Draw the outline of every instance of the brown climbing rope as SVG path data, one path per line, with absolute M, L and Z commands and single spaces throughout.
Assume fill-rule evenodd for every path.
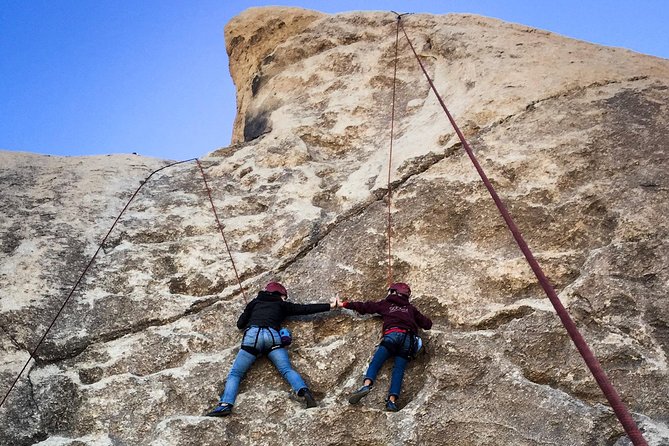
M 390 131 L 387 184 L 388 195 L 387 202 L 387 250 L 388 254 L 387 275 L 387 288 L 389 288 L 393 282 L 392 260 L 391 249 L 391 240 L 392 236 L 391 231 L 392 227 L 391 222 L 391 212 L 392 190 L 391 186 L 392 164 L 394 133 L 395 109 L 396 93 L 397 70 L 400 17 L 399 14 L 396 27 L 394 69 L 393 80 Z
M 235 274 L 240 291 L 243 297 L 245 302 L 248 303 L 248 301 L 244 290 L 229 246 L 223 230 L 223 227 L 219 219 L 217 211 L 213 201 L 211 190 L 207 181 L 205 173 L 199 159 L 195 159 L 201 173 L 214 216 L 220 233 L 222 237 L 228 254 Z
M 23 373 L 29 365 L 30 361 L 34 359 L 37 351 L 44 341 L 68 302 L 88 271 L 100 251 L 114 228 L 131 203 L 139 192 L 153 175 L 163 170 L 176 165 L 181 164 L 195 160 L 195 158 L 171 163 L 153 171 L 142 181 L 125 205 L 111 226 L 107 233 L 99 244 L 97 249 L 84 269 L 76 282 L 61 305 L 58 311 L 33 350 L 31 351 L 28 359 L 5 395 L 0 403 L 0 408 L 5 403 L 10 393 L 15 387 Z
M 628 436 L 635 446 L 648 446 L 627 408 L 610 382 L 601 365 L 589 347 L 557 295 L 521 234 L 506 207 L 501 200 L 475 156 L 472 150 L 438 92 L 407 34 L 399 16 L 398 23 L 431 88 L 458 136 L 466 152 L 486 187 L 513 236 L 538 280 L 555 309 L 562 323 L 608 401 L 626 432 Z
M 15 379 L 0 403 L 0 408 L 4 404 L 9 395 L 16 385 L 29 364 L 35 357 L 37 351 L 44 341 L 60 315 L 85 276 L 116 225 L 140 191 L 147 183 L 152 176 L 163 170 L 173 166 L 193 161 L 196 161 L 202 176 L 206 191 L 210 201 L 217 225 L 222 236 L 235 273 L 240 290 L 245 302 L 248 302 L 226 238 L 225 237 L 212 197 L 211 190 L 208 184 L 204 171 L 200 162 L 197 158 L 190 159 L 171 163 L 153 171 L 143 180 L 134 192 L 121 211 L 102 240 L 99 244 L 97 249 L 80 275 L 78 279 L 64 300 L 55 316 L 34 348 L 30 353 L 30 356 Z

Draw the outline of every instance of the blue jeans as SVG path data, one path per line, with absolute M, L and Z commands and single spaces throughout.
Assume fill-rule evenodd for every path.
M 307 387 L 301 376 L 292 368 L 287 350 L 283 347 L 279 347 L 269 351 L 273 347 L 281 343 L 279 334 L 276 330 L 269 328 L 250 327 L 245 333 L 242 342 L 242 346 L 251 347 L 255 348 L 261 353 L 269 352 L 267 356 L 295 392 Z M 224 391 L 220 398 L 220 402 L 234 405 L 238 392 L 241 381 L 248 370 L 258 357 L 241 348 L 228 375 Z
M 391 333 L 384 336 L 381 344 L 377 347 L 364 378 L 374 382 L 382 365 L 392 356 L 394 356 L 394 366 L 392 370 L 391 381 L 388 395 L 399 398 L 403 379 L 406 367 L 409 361 L 407 358 L 411 352 L 411 336 L 403 333 Z

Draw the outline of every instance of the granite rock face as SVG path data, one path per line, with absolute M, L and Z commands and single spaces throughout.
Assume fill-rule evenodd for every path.
M 218 420 L 201 416 L 216 402 L 240 341 L 235 323 L 246 302 L 270 279 L 284 282 L 295 302 L 325 302 L 335 295 L 352 300 L 382 299 L 387 279 L 388 160 L 396 30 L 395 16 L 387 13 L 326 14 L 290 8 L 253 8 L 226 25 L 226 40 L 239 101 L 233 144 L 204 156 L 201 161 L 245 292 L 241 293 L 197 165 L 192 162 L 167 167 L 148 179 L 106 241 L 23 376 L 0 410 L 0 445 L 309 445 L 313 444 L 584 445 L 625 445 L 630 443 L 536 281 L 444 115 L 401 31 L 399 39 L 391 184 L 392 258 L 393 278 L 412 284 L 414 303 L 436 323 L 425 335 L 427 353 L 409 365 L 397 414 L 382 411 L 391 367 L 384 367 L 372 394 L 357 407 L 347 404 L 347 393 L 358 386 L 380 333 L 380 321 L 341 310 L 288 321 L 294 336 L 290 357 L 319 399 L 319 408 L 305 411 L 270 363 L 262 357 L 246 375 L 233 416 Z M 669 61 L 569 39 L 551 33 L 471 15 L 411 15 L 402 22 L 436 86 L 560 296 L 651 445 L 669 445 L 669 248 Z M 0 151 L 0 383 L 4 395 L 133 192 L 151 172 L 170 162 L 133 156 L 59 158 Z

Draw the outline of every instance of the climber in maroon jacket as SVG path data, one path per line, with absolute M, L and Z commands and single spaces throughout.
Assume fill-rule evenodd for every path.
M 383 363 L 391 357 L 395 357 L 388 397 L 386 401 L 386 410 L 394 412 L 398 411 L 397 401 L 399 397 L 406 366 L 411 358 L 415 356 L 422 346 L 422 340 L 417 336 L 418 328 L 429 330 L 433 322 L 408 301 L 412 290 L 406 283 L 395 283 L 390 286 L 386 299 L 375 302 L 343 302 L 342 306 L 362 314 L 381 314 L 383 321 L 383 337 L 374 354 L 364 378 L 363 386 L 352 393 L 349 399 L 349 404 L 356 404 L 371 391 L 375 379 Z

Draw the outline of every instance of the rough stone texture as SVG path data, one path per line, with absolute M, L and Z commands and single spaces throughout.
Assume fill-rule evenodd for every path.
M 249 119 L 245 112 L 250 103 L 254 103 L 254 97 L 266 79 L 259 72 L 263 66 L 270 64 L 273 58 L 272 51 L 287 39 L 299 34 L 315 20 L 325 17 L 323 13 L 296 8 L 251 8 L 231 20 L 225 28 L 226 47 L 230 62 L 230 73 L 237 88 L 237 106 L 238 110 L 233 129 L 233 142 L 240 142 L 268 131 L 266 116 L 260 115 Z M 292 51 L 300 51 L 299 47 Z
M 0 445 L 293 445 L 388 444 L 511 445 L 625 445 L 629 443 L 513 241 L 427 85 L 404 39 L 400 40 L 391 204 L 394 276 L 412 284 L 415 303 L 436 322 L 426 336 L 427 354 L 409 365 L 398 414 L 381 411 L 390 369 L 384 368 L 373 393 L 358 408 L 347 405 L 346 394 L 358 385 L 379 334 L 380 322 L 341 311 L 291 321 L 293 361 L 320 399 L 320 408 L 305 412 L 267 360 L 261 358 L 244 381 L 234 415 L 224 420 L 201 417 L 216 400 L 240 341 L 234 323 L 244 304 L 195 163 L 165 168 L 148 181 L 119 223 L 38 353 L 37 359 L 1 409 Z M 652 445 L 669 445 L 669 318 L 668 229 L 669 61 L 576 41 L 539 30 L 470 15 L 406 17 L 405 28 L 445 100 L 569 311 Z M 389 128 L 396 18 L 386 13 L 323 14 L 296 9 L 258 8 L 245 12 L 226 26 L 226 39 L 239 99 L 234 144 L 206 156 L 203 162 L 238 270 L 249 298 L 269 278 L 284 281 L 296 302 L 326 301 L 333 295 L 359 300 L 381 298 L 386 280 L 386 222 Z M 130 195 L 147 175 L 168 162 L 133 156 L 62 158 L 0 152 L 0 352 L 0 385 L 8 388 Z

